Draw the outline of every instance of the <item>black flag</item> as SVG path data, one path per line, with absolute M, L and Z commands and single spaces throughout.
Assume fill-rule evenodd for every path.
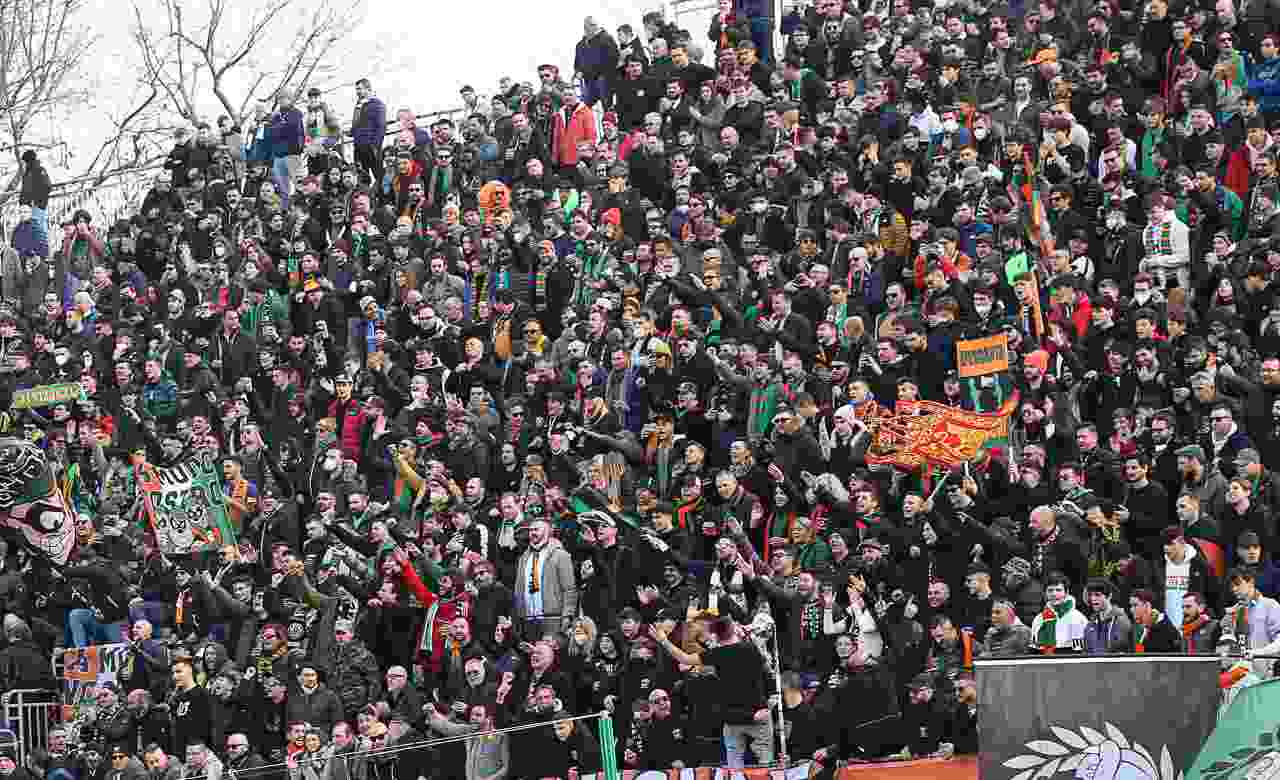
M 1210 656 L 1118 656 L 1110 657 L 1058 657 L 982 660 L 975 663 L 980 701 L 980 780 L 1027 780 L 1065 776 L 1124 778 L 1128 780 L 1177 780 L 1188 769 L 1213 727 L 1220 698 L 1218 687 L 1218 658 Z

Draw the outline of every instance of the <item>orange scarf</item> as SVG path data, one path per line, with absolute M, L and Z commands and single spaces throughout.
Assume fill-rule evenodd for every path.
M 1245 666 L 1237 666 L 1228 671 L 1220 673 L 1219 687 L 1224 690 L 1232 688 L 1236 684 L 1249 673 L 1249 669 Z

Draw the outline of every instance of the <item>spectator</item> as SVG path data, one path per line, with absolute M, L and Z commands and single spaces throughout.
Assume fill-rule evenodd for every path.
M 1123 608 L 1112 604 L 1113 589 L 1110 582 L 1105 580 L 1091 580 L 1086 589 L 1089 606 L 1092 612 L 1085 633 L 1085 652 L 1091 655 L 1099 655 L 1129 652 L 1133 646 L 1133 627 Z
M 1069 595 L 1069 580 L 1060 572 L 1051 572 L 1045 582 L 1045 607 L 1030 626 L 1035 645 L 1044 654 L 1082 652 L 1085 648 L 1085 636 L 1088 620 L 1076 606 L 1074 598 Z
M 1175 47 L 1168 29 L 1196 13 L 1156 3 L 1148 20 L 1091 18 L 1085 47 L 1052 3 L 1033 17 L 1064 54 L 1122 49 L 1123 72 L 1090 66 L 1076 98 L 1008 69 L 1020 48 L 1001 6 L 981 18 L 992 39 L 972 118 L 960 109 L 976 38 L 950 17 L 940 51 L 925 45 L 905 13 L 854 21 L 833 1 L 782 21 L 793 33 L 780 61 L 768 52 L 764 3 L 719 3 L 705 62 L 688 32 L 647 13 L 643 38 L 584 24 L 569 85 L 555 65 L 461 92 L 460 112 L 420 128 L 409 106 L 392 128 L 367 79 L 357 83 L 348 150 L 338 135 L 339 98 L 310 91 L 302 111 L 289 88 L 242 120 L 182 127 L 142 202 L 107 218 L 52 192 L 35 153 L 24 152 L 13 251 L 5 251 L 0 329 L 0 405 L 19 390 L 77 383 L 84 399 L 10 412 L 0 432 L 49 469 L 67 510 L 40 514 L 41 536 L 9 528 L 0 555 L 6 638 L 0 677 L 28 685 L 55 646 L 130 641 L 121 692 L 102 692 L 100 723 L 78 723 L 38 769 L 72 769 L 76 733 L 106 749 L 118 735 L 158 778 L 246 771 L 277 761 L 296 780 L 593 773 L 610 757 L 634 768 L 717 763 L 723 742 L 734 765 L 774 756 L 771 693 L 794 724 L 789 743 L 834 773 L 838 760 L 970 750 L 976 709 L 966 668 L 973 657 L 1212 647 L 1224 617 L 1236 649 L 1267 655 L 1278 637 L 1267 615 L 1280 578 L 1272 558 L 1280 484 L 1270 474 L 1280 438 L 1280 333 L 1267 315 L 1280 276 L 1266 255 L 1279 228 L 1265 66 L 1209 94 L 1198 42 Z M 954 466 L 934 502 L 901 449 L 924 425 L 949 447 L 947 416 L 999 410 L 1017 390 L 1021 412 L 1007 439 Z M 173 501 L 173 485 L 191 482 L 224 494 L 235 544 L 177 543 L 163 530 L 203 518 Z M 952 345 L 974 337 L 1005 339 L 1009 370 L 964 378 Z M 615 712 L 618 738 L 601 753 L 587 721 L 547 722 L 608 708 Z M 40 241 L 37 209 L 65 214 L 62 242 Z M 1045 225 L 1022 219 L 1034 195 L 1051 210 Z M 511 723 L 537 727 L 503 739 L 475 733 Z M 1144 103 L 1143 126 L 1130 126 L 1122 107 Z M 886 718 L 884 728 L 862 729 L 851 712 Z M 428 731 L 460 740 L 419 749 Z M 716 678 L 680 662 L 722 663 Z M 1192 87 L 1159 89 L 1166 70 Z
M 1183 639 L 1180 631 L 1166 615 L 1156 608 L 1157 598 L 1151 590 L 1142 589 L 1132 592 L 1130 598 L 1130 608 L 1133 620 L 1133 653 L 1178 653 L 1183 647 Z
M 718 720 L 722 723 L 728 767 L 743 768 L 749 739 L 751 750 L 758 764 L 770 764 L 773 760 L 773 724 L 764 700 L 764 665 L 757 649 L 744 635 L 746 629 L 730 620 L 720 619 L 711 629 L 717 641 L 717 648 L 695 654 L 687 653 L 672 643 L 667 635 L 658 627 L 651 628 L 650 633 L 654 640 L 679 663 L 695 666 L 714 665 L 722 682 L 717 698 L 720 708 Z
M 351 133 L 356 162 L 361 172 L 369 175 L 371 181 L 376 184 L 381 182 L 383 177 L 382 153 L 381 149 L 386 129 L 386 109 L 381 99 L 375 96 L 369 79 L 359 79 L 355 86 L 357 99 L 351 125 Z
M 1032 646 L 1032 637 L 1030 629 L 1019 617 L 1014 604 L 1006 599 L 995 599 L 992 603 L 991 625 L 978 652 L 979 657 L 1011 657 L 1027 654 Z

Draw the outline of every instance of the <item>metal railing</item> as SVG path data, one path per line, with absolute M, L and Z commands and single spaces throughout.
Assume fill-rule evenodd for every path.
M 21 689 L 9 691 L 0 696 L 0 707 L 3 711 L 4 723 L 0 735 L 0 745 L 6 736 L 11 736 L 15 751 L 14 757 L 20 767 L 27 767 L 27 760 L 34 749 L 46 747 L 50 730 L 62 721 L 62 704 L 60 692 L 50 689 Z
M 164 167 L 162 163 L 157 163 L 136 168 L 114 175 L 107 182 L 97 183 L 94 175 L 57 183 L 52 186 L 47 212 L 50 229 L 50 251 L 56 251 L 60 243 L 59 226 L 64 218 L 70 217 L 77 209 L 84 209 L 90 213 L 101 231 L 119 219 L 128 219 L 136 213 L 153 182 L 153 175 Z M 6 246 L 18 221 L 19 193 L 15 191 L 0 196 L 0 248 Z M 447 118 L 456 122 L 467 114 L 464 106 L 416 114 L 415 119 L 431 121 Z M 336 147 L 342 149 L 344 159 L 351 156 L 344 151 L 351 145 L 350 126 L 344 128 Z M 399 133 L 399 121 L 393 117 L 386 122 L 384 139 L 393 139 Z

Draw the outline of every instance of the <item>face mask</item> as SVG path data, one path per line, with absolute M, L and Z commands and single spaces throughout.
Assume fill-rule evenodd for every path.
M 958 122 L 955 120 L 946 120 L 943 124 L 943 128 L 944 132 L 950 134 L 955 132 L 958 128 Z
M 989 303 L 980 304 L 975 302 L 974 306 L 977 313 L 981 316 L 986 317 L 992 309 L 992 305 Z
M 989 133 L 988 129 L 984 127 L 981 127 L 974 129 L 973 134 L 975 138 L 979 140 L 983 140 L 988 137 Z
M 767 204 L 757 203 L 753 203 L 751 206 L 752 213 L 759 214 L 763 214 L 767 209 Z
M 1143 291 L 1135 291 L 1134 296 L 1134 300 L 1144 304 L 1150 299 L 1152 294 L 1150 290 Z
M 1117 216 L 1109 216 L 1106 221 L 1106 226 L 1108 229 L 1113 231 L 1121 229 L 1124 225 L 1124 219 Z
M 914 150 L 918 148 L 919 143 L 918 138 L 914 137 L 903 138 L 903 143 L 906 149 L 910 150 Z

